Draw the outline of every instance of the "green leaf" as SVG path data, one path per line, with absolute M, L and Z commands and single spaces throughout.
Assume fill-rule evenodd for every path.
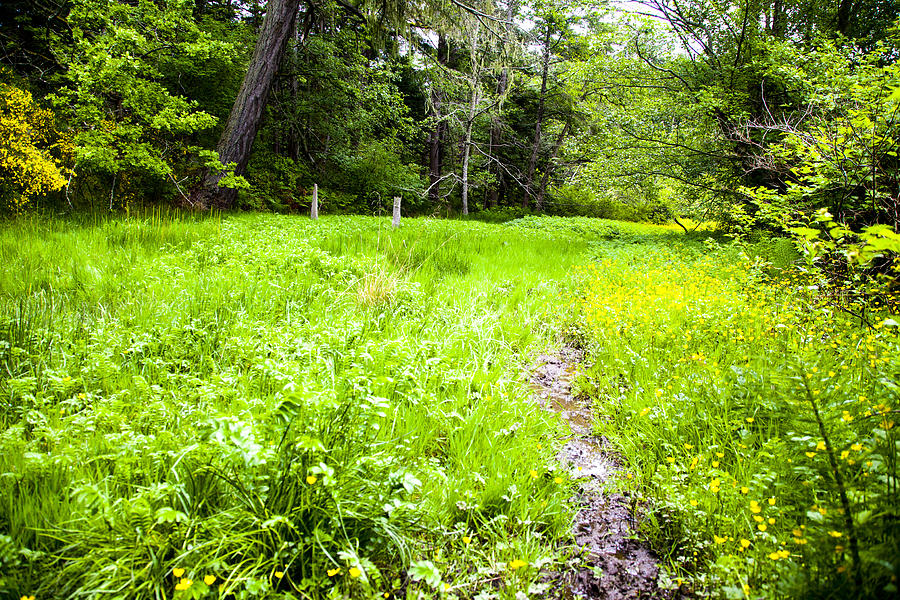
M 789 230 L 789 231 L 795 234 L 808 240 L 813 240 L 819 237 L 820 233 L 819 230 L 806 227 L 796 227 Z
M 415 581 L 423 581 L 434 589 L 438 588 L 441 582 L 441 575 L 438 569 L 432 561 L 418 561 L 414 562 L 408 572 L 409 576 Z

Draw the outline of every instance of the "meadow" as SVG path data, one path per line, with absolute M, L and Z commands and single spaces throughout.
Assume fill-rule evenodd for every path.
M 788 240 L 723 245 L 709 239 L 700 247 L 674 244 L 659 236 L 646 235 L 605 245 L 592 263 L 579 268 L 578 292 L 572 297 L 571 335 L 589 349 L 592 362 L 582 373 L 581 391 L 595 399 L 596 431 L 614 440 L 629 465 L 622 485 L 650 504 L 642 527 L 671 569 L 675 585 L 721 597 L 879 598 L 896 596 L 900 551 L 900 500 L 897 461 L 900 440 L 897 424 L 900 359 L 896 298 L 861 300 L 790 263 L 798 257 Z
M 867 306 L 863 319 L 841 310 L 806 276 L 772 266 L 773 252 L 684 235 L 671 228 L 586 219 L 528 218 L 503 224 L 417 219 L 393 231 L 385 218 L 254 215 L 196 216 L 161 213 L 100 221 L 23 218 L 0 225 L 0 598 L 293 598 L 390 597 L 502 598 L 543 597 L 552 592 L 545 574 L 578 565 L 570 533 L 574 481 L 554 457 L 567 432 L 559 418 L 537 407 L 523 372 L 540 350 L 573 343 L 588 351 L 577 384 L 593 401 L 596 431 L 611 440 L 625 468 L 618 485 L 634 492 L 643 530 L 668 568 L 663 587 L 731 598 L 841 593 L 873 597 L 895 592 L 898 549 L 897 428 L 898 326 L 884 306 Z
M 550 309 L 573 265 L 582 261 L 589 242 L 575 233 L 430 220 L 408 221 L 394 232 L 386 219 L 356 217 L 304 218 L 255 215 L 203 218 L 160 214 L 139 218 L 80 223 L 37 219 L 7 223 L 0 232 L 1 334 L 0 348 L 0 597 L 333 597 L 433 593 L 508 597 L 538 581 L 538 569 L 559 560 L 558 543 L 568 532 L 570 488 L 555 472 L 551 449 L 561 425 L 531 401 L 520 371 L 533 349 L 552 340 Z

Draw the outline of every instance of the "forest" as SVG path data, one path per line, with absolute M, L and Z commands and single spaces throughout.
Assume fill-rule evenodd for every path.
M 900 182 L 900 0 L 0 0 L 0 600 L 266 598 L 625 599 L 897 598 L 900 588 Z

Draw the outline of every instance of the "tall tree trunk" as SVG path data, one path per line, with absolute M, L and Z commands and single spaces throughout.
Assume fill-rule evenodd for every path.
M 299 124 L 296 121 L 297 108 L 299 100 L 299 81 L 298 76 L 300 57 L 300 48 L 302 41 L 301 34 L 297 23 L 296 22 L 293 34 L 294 41 L 291 50 L 290 96 L 291 115 L 289 129 L 289 154 L 292 160 L 297 161 L 300 156 L 300 145 L 298 129 Z
M 440 181 L 442 173 L 444 128 L 445 124 L 442 119 L 442 94 L 437 88 L 436 83 L 432 82 L 431 99 L 432 111 L 435 122 L 434 126 L 429 135 L 429 199 L 433 207 L 440 202 Z M 449 47 L 444 36 L 440 35 L 438 39 L 437 52 L 437 60 L 439 64 L 446 65 L 449 59 Z
M 773 0 L 772 10 L 771 31 L 774 37 L 781 39 L 785 37 L 787 23 L 786 22 L 786 16 L 784 11 L 783 0 Z
M 542 63 L 542 77 L 538 108 L 535 126 L 535 131 L 532 148 L 532 152 L 528 164 L 526 174 L 526 195 L 524 201 L 524 205 L 527 209 L 530 197 L 534 196 L 534 178 L 541 141 L 542 126 L 545 109 L 545 100 L 551 51 L 550 45 L 552 25 L 547 21 L 545 37 L 543 43 L 544 45 Z
M 252 58 L 243 82 L 217 146 L 220 161 L 225 164 L 235 163 L 235 173 L 239 175 L 245 172 L 253 142 L 259 130 L 269 94 L 283 54 L 294 27 L 300 0 L 269 0 Z M 195 192 L 194 198 L 198 207 L 203 208 L 213 207 L 230 208 L 236 199 L 236 190 L 217 186 L 223 173 L 209 173 L 205 178 L 201 188 Z
M 468 112 L 464 127 L 464 139 L 462 163 L 462 215 L 469 215 L 469 167 L 471 155 L 473 129 L 480 99 L 482 70 L 482 59 L 478 56 L 480 41 L 480 24 L 475 26 L 474 31 L 470 32 L 471 40 L 470 50 L 471 72 L 469 81 L 470 93 Z
M 471 152 L 472 134 L 477 106 L 479 99 L 479 83 L 477 74 L 473 73 L 472 87 L 468 114 L 465 127 L 462 167 L 462 215 L 468 215 L 468 196 L 469 184 L 468 175 Z
M 845 35 L 848 33 L 850 22 L 850 18 L 853 13 L 854 4 L 853 0 L 841 0 L 837 13 L 836 24 L 836 32 Z
M 489 171 L 493 176 L 494 180 L 489 190 L 485 208 L 491 207 L 492 208 L 498 206 L 500 184 L 501 185 L 502 172 L 499 166 L 496 153 L 501 143 L 501 120 L 499 115 L 493 115 L 491 121 L 491 127 L 488 153 L 490 162 L 489 167 Z M 501 90 L 501 84 L 505 87 L 507 75 L 505 67 L 500 76 L 500 81 L 498 81 L 498 92 Z
M 495 180 L 490 188 L 487 203 L 491 207 L 498 206 L 502 174 L 496 152 L 501 143 L 502 129 L 502 122 L 500 114 L 502 104 L 499 104 L 497 114 L 492 115 L 488 156 L 490 161 L 489 170 L 493 175 Z M 518 0 L 508 0 L 507 5 L 506 23 L 504 25 L 504 45 L 509 48 L 512 42 L 512 24 L 518 10 Z M 505 96 L 509 83 L 509 68 L 504 65 L 499 76 L 497 84 L 497 97 L 501 99 Z
M 541 179 L 536 200 L 536 208 L 538 212 L 542 212 L 547 187 L 553 170 L 552 162 L 556 157 L 565 139 L 571 124 L 571 118 L 565 124 L 556 139 L 546 168 Z

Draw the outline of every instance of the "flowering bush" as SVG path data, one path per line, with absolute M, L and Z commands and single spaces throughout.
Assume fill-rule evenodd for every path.
M 66 154 L 65 144 L 61 143 L 54 128 L 52 112 L 36 105 L 31 94 L 27 91 L 6 83 L 0 83 L 0 201 L 17 213 L 40 196 L 49 192 L 60 190 L 66 183 L 66 169 L 63 165 L 62 155 Z

